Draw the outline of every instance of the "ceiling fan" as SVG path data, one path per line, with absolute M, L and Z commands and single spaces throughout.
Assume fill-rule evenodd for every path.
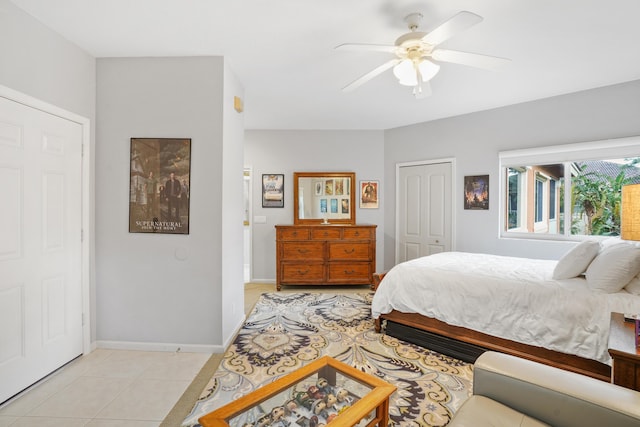
M 334 49 L 343 50 L 376 51 L 396 54 L 396 58 L 390 60 L 370 71 L 344 87 L 342 91 L 349 91 L 353 90 L 389 69 L 393 68 L 393 72 L 400 84 L 413 87 L 413 93 L 416 98 L 422 98 L 430 95 L 431 91 L 429 81 L 438 73 L 440 66 L 436 62 L 448 62 L 491 70 L 496 69 L 511 61 L 508 59 L 459 51 L 435 48 L 440 44 L 459 33 L 481 22 L 483 18 L 476 14 L 466 11 L 461 11 L 429 33 L 417 31 L 423 15 L 419 13 L 411 13 L 404 19 L 411 31 L 397 38 L 394 45 L 364 44 L 347 43 L 339 45 Z

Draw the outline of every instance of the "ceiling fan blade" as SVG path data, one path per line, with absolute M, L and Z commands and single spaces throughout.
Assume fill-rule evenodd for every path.
M 345 43 L 337 46 L 333 49 L 338 50 L 361 51 L 375 51 L 391 53 L 395 53 L 398 47 L 390 45 L 368 44 Z
M 422 38 L 423 41 L 433 46 L 437 45 L 472 26 L 481 22 L 484 19 L 480 16 L 471 12 L 465 11 L 461 11 L 445 22 L 430 32 Z
M 433 51 L 431 56 L 434 60 L 438 61 L 454 63 L 464 65 L 490 70 L 498 70 L 511 62 L 509 59 L 485 55 L 451 50 L 437 49 Z
M 389 61 L 377 67 L 349 84 L 342 89 L 345 92 L 354 90 L 355 89 L 368 81 L 399 63 L 401 60 L 397 58 Z

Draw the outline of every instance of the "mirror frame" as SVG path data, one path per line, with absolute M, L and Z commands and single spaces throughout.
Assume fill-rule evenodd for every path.
M 350 212 L 350 218 L 329 219 L 329 224 L 345 224 L 356 225 L 356 199 L 355 195 L 356 191 L 355 172 L 293 172 L 294 210 L 294 225 L 311 224 L 323 224 L 324 218 L 313 219 L 299 218 L 298 182 L 299 178 L 350 178 L 350 182 L 349 191 L 351 211 Z

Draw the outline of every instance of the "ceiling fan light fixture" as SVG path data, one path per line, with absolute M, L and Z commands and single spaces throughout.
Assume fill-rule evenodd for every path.
M 432 79 L 440 70 L 440 66 L 428 60 L 424 59 L 419 63 L 418 68 L 423 82 L 426 82 Z
M 461 11 L 429 32 L 418 31 L 422 13 L 413 13 L 404 18 L 410 31 L 397 38 L 394 45 L 356 44 L 349 43 L 340 45 L 335 48 L 344 49 L 355 49 L 370 51 L 380 51 L 394 54 L 394 58 L 375 68 L 344 87 L 342 91 L 350 91 L 375 77 L 392 68 L 395 76 L 400 84 L 413 87 L 417 99 L 431 95 L 431 88 L 429 81 L 435 77 L 440 69 L 439 62 L 451 63 L 492 70 L 508 63 L 508 59 L 493 56 L 438 48 L 439 45 L 459 33 L 477 24 L 482 21 L 482 17 L 474 13 L 466 11 Z
M 417 74 L 413 61 L 410 59 L 405 59 L 393 67 L 393 72 L 396 77 L 401 85 L 409 86 L 413 86 L 417 85 L 418 81 Z

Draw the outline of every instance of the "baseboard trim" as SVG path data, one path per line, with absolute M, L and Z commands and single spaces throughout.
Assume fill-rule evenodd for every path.
M 224 353 L 227 349 L 223 346 L 219 345 L 203 345 L 179 343 L 158 343 L 138 342 L 112 341 L 100 340 L 96 342 L 96 348 L 122 350 L 152 351 L 173 352 L 187 352 L 212 354 L 217 353 Z

